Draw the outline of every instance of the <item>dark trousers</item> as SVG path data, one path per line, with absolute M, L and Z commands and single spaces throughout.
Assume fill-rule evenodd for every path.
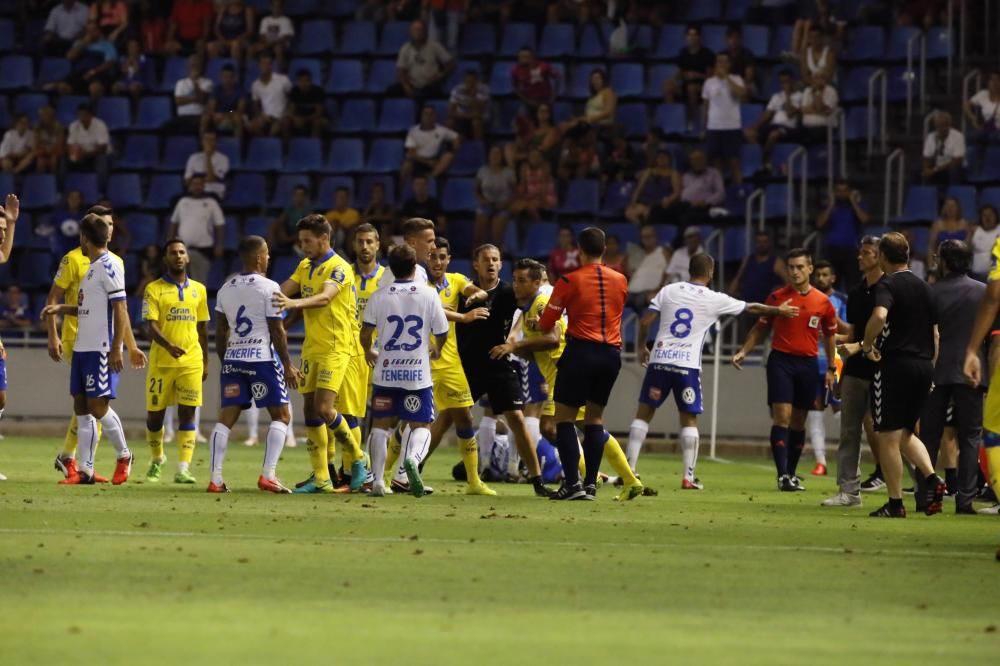
M 920 436 L 928 451 L 932 462 L 936 465 L 949 404 L 953 404 L 954 427 L 957 431 L 959 454 L 957 507 L 970 506 L 976 496 L 979 467 L 979 450 L 982 440 L 983 404 L 983 390 L 962 384 L 936 385 L 928 398 L 922 415 Z
M 823 254 L 831 264 L 837 276 L 839 289 L 846 291 L 858 283 L 860 277 L 858 266 L 858 248 L 851 246 L 824 245 Z

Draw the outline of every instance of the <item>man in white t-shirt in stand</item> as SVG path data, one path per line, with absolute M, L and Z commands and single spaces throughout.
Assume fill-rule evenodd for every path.
M 437 123 L 435 109 L 426 105 L 421 111 L 420 123 L 412 127 L 408 132 L 405 141 L 406 156 L 400 172 L 401 180 L 406 183 L 413 175 L 424 175 L 435 179 L 446 172 L 451 165 L 461 144 L 460 136 L 454 131 Z
M 823 144 L 827 143 L 828 128 L 836 125 L 835 115 L 839 104 L 839 98 L 836 90 L 828 81 L 826 74 L 817 72 L 813 77 L 812 85 L 803 91 L 801 99 L 801 107 L 802 113 L 800 139 L 803 143 L 812 144 Z
M 731 73 L 730 57 L 727 53 L 716 54 L 714 75 L 706 80 L 702 88 L 702 99 L 706 102 L 704 106 L 706 134 L 706 152 L 713 165 L 721 171 L 728 165 L 734 183 L 742 183 L 741 154 L 743 139 L 740 104 L 747 96 L 747 88 L 741 76 Z
M 281 120 L 285 114 L 288 104 L 288 95 L 292 88 L 292 83 L 287 76 L 279 72 L 274 71 L 274 60 L 271 55 L 264 53 L 258 57 L 258 63 L 260 75 L 253 83 L 251 87 L 251 97 L 254 109 L 254 115 L 247 127 L 250 134 L 277 136 L 281 128 Z
M 271 14 L 261 19 L 259 30 L 260 41 L 251 49 L 251 53 L 255 56 L 263 51 L 269 51 L 273 53 L 279 63 L 285 63 L 287 54 L 291 46 L 291 42 L 295 35 L 295 27 L 290 18 L 283 13 L 283 0 L 271 0 Z
M 966 143 L 964 135 L 959 131 L 953 128 L 951 114 L 944 111 L 936 111 L 933 119 L 934 129 L 925 139 L 922 155 L 923 163 L 921 174 L 924 183 L 942 188 L 961 182 L 962 176 L 962 167 L 966 154 Z
M 664 283 L 668 260 L 668 253 L 664 247 L 660 245 L 656 227 L 648 223 L 641 226 L 639 239 L 642 252 L 641 258 L 635 261 L 630 257 L 629 264 L 636 266 L 631 272 L 628 287 L 628 296 L 627 305 L 638 311 L 643 311 L 648 305 Z
M 795 81 L 791 71 L 786 69 L 779 72 L 778 78 L 780 87 L 779 91 L 773 94 L 761 115 L 746 132 L 748 141 L 756 143 L 760 134 L 764 137 L 762 157 L 765 169 L 770 169 L 770 159 L 775 145 L 792 136 L 799 126 L 802 102 L 802 93 L 795 90 Z
M 200 128 L 201 118 L 210 99 L 213 86 L 213 81 L 203 76 L 203 64 L 200 56 L 191 56 L 188 60 L 188 76 L 176 82 L 174 89 L 174 100 L 176 107 L 176 118 L 171 124 L 171 128 L 188 133 L 195 132 Z
M 217 197 L 220 201 L 224 200 L 226 193 L 226 178 L 230 169 L 230 161 L 227 155 L 217 150 L 217 136 L 214 131 L 208 130 L 202 134 L 201 141 L 202 150 L 189 156 L 186 164 L 184 177 L 187 184 L 195 175 L 203 175 L 205 184 L 204 191 Z
M 690 280 L 667 285 L 661 289 L 640 321 L 638 338 L 645 341 L 649 327 L 660 316 L 659 330 L 651 350 L 643 346 L 641 358 L 647 369 L 641 390 L 635 419 L 631 424 L 626 454 L 631 468 L 636 471 L 637 460 L 649 429 L 649 424 L 657 410 L 672 392 L 678 410 L 681 428 L 679 438 L 683 457 L 684 473 L 681 488 L 687 490 L 700 490 L 704 487 L 695 476 L 699 440 L 697 417 L 703 411 L 701 380 L 702 350 L 706 336 L 722 316 L 743 314 L 794 317 L 799 314 L 799 309 L 786 303 L 779 306 L 769 306 L 757 303 L 750 304 L 713 290 L 708 286 L 713 279 L 715 262 L 711 256 L 701 252 L 690 259 Z
M 373 367 L 372 417 L 373 423 L 369 441 L 369 447 L 375 479 L 371 496 L 385 496 L 386 490 L 383 476 L 390 431 L 402 422 L 403 428 L 401 456 L 411 492 L 416 498 L 424 495 L 424 487 L 419 470 L 420 463 L 427 455 L 431 439 L 430 424 L 435 420 L 435 412 L 430 360 L 438 358 L 450 327 L 436 291 L 425 282 L 414 282 L 418 256 L 412 246 L 403 244 L 395 247 L 389 253 L 388 262 L 395 279 L 387 288 L 380 288 L 369 300 L 364 312 L 361 342 L 368 360 Z M 378 335 L 379 349 L 372 348 L 376 330 Z

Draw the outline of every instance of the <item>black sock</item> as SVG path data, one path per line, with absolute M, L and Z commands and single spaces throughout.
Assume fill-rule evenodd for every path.
M 801 457 L 804 448 L 805 440 L 805 430 L 789 430 L 788 439 L 788 472 L 790 476 L 795 476 L 798 463 Z
M 872 475 L 879 479 L 884 480 L 881 467 L 880 464 L 877 464 L 875 469 Z
M 579 483 L 579 465 L 580 453 L 576 430 L 574 424 L 570 422 L 557 424 L 557 432 L 556 443 L 562 465 L 564 477 L 564 482 L 568 487 Z
M 955 493 L 958 489 L 958 473 L 956 468 L 947 468 L 945 471 L 945 478 L 947 487 L 950 493 Z
M 890 498 L 888 502 L 890 508 L 896 510 L 903 509 L 903 502 L 902 498 L 896 499 Z
M 779 477 L 788 474 L 788 458 L 787 445 L 789 437 L 789 430 L 787 427 L 773 426 L 770 433 L 770 443 L 773 457 L 777 473 Z
M 585 472 L 584 485 L 596 485 L 597 478 L 603 457 L 604 445 L 607 439 L 603 425 L 585 425 L 583 443 L 585 463 Z
M 929 490 L 933 490 L 936 485 L 939 478 L 936 473 L 932 473 L 923 480 L 925 484 Z

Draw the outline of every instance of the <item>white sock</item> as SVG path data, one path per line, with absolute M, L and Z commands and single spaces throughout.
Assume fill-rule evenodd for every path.
M 223 483 L 222 470 L 230 433 L 230 429 L 222 424 L 217 422 L 210 437 L 210 455 L 211 477 L 212 484 L 220 485 Z
M 195 427 L 195 432 L 200 435 L 201 408 L 200 406 L 195 408 L 194 418 L 193 422 Z
M 288 428 L 286 424 L 277 420 L 271 422 L 266 436 L 264 461 L 262 469 L 262 475 L 269 480 L 275 480 L 276 468 L 279 458 L 284 447 Z
M 295 439 L 294 431 L 293 426 L 293 412 L 291 402 L 288 406 L 289 412 L 289 420 L 287 426 L 287 430 L 286 441 L 294 441 Z
M 368 439 L 369 453 L 371 460 L 372 470 L 376 484 L 384 484 L 384 469 L 387 456 L 387 447 L 390 434 L 388 430 L 377 428 L 372 428 Z
M 401 448 L 397 468 L 394 475 L 394 480 L 406 484 L 407 478 L 404 465 L 407 449 L 407 443 L 411 430 L 408 424 L 399 432 L 399 439 L 401 443 Z
M 172 405 L 166 408 L 165 411 L 163 425 L 165 439 L 172 439 L 176 431 L 175 425 L 177 414 L 177 407 Z
M 117 413 L 109 406 L 105 415 L 100 419 L 104 434 L 115 448 L 116 454 L 116 459 L 120 460 L 129 457 L 131 454 L 127 445 L 123 426 Z
M 254 440 L 258 440 L 259 430 L 259 408 L 253 406 L 246 410 L 247 418 L 248 437 Z
M 682 451 L 682 455 L 684 467 L 684 478 L 689 481 L 693 481 L 695 477 L 694 471 L 697 459 L 699 440 L 699 430 L 695 427 L 682 427 L 679 434 L 679 439 Z
M 483 416 L 480 421 L 477 436 L 477 442 L 481 452 L 487 452 L 479 457 L 479 470 L 481 474 L 489 464 L 489 452 L 492 450 L 496 434 L 497 419 L 489 416 Z
M 524 419 L 531 443 L 537 446 L 538 441 L 541 439 L 540 426 L 540 417 L 530 417 L 526 416 Z
M 179 461 L 177 465 L 178 471 L 179 472 L 181 473 L 186 472 L 189 470 L 189 463 L 187 462 Z
M 824 418 L 824 413 L 820 411 L 810 411 L 807 413 L 806 426 L 816 462 L 821 464 L 826 465 L 825 426 Z
M 403 443 L 402 459 L 412 459 L 418 466 L 428 454 L 431 437 L 430 428 L 422 427 L 418 427 L 410 430 L 407 437 Z
M 641 451 L 644 441 L 648 434 L 649 428 L 649 423 L 638 418 L 632 421 L 629 432 L 629 437 L 626 450 L 626 455 L 630 468 L 635 472 L 637 465 L 637 460 Z
M 96 419 L 91 415 L 77 415 L 78 432 L 77 435 L 77 456 L 79 469 L 92 477 L 94 473 L 94 461 L 97 447 L 96 426 Z

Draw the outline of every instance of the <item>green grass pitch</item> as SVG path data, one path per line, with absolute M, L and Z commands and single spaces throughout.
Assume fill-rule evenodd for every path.
M 699 474 L 709 488 L 701 493 L 679 491 L 679 463 L 673 458 L 650 456 L 640 461 L 644 479 L 661 494 L 621 505 L 603 488 L 596 503 L 555 503 L 533 498 L 527 486 L 498 486 L 500 498 L 466 497 L 449 477 L 456 453 L 445 449 L 428 463 L 427 481 L 438 490 L 432 497 L 273 496 L 254 489 L 262 451 L 231 444 L 226 477 L 234 492 L 225 496 L 206 495 L 207 447 L 200 446 L 193 467 L 198 486 L 141 485 L 149 453 L 140 444 L 132 482 L 123 487 L 61 487 L 51 466 L 56 440 L 10 438 L 0 443 L 0 469 L 12 479 L 0 485 L 0 664 L 28 664 L 417 664 L 622 663 L 772 664 L 914 663 L 936 654 L 952 663 L 991 663 L 1000 653 L 1000 566 L 993 557 L 1000 540 L 1000 522 L 990 517 L 955 516 L 950 502 L 943 515 L 894 521 L 866 517 L 884 498 L 867 496 L 864 510 L 827 510 L 817 504 L 836 488 L 832 479 L 807 479 L 808 493 L 778 494 L 765 461 L 701 462 Z M 290 484 L 307 473 L 307 456 L 302 447 L 286 451 L 278 473 Z M 98 470 L 110 476 L 113 454 L 106 442 L 99 453 Z

